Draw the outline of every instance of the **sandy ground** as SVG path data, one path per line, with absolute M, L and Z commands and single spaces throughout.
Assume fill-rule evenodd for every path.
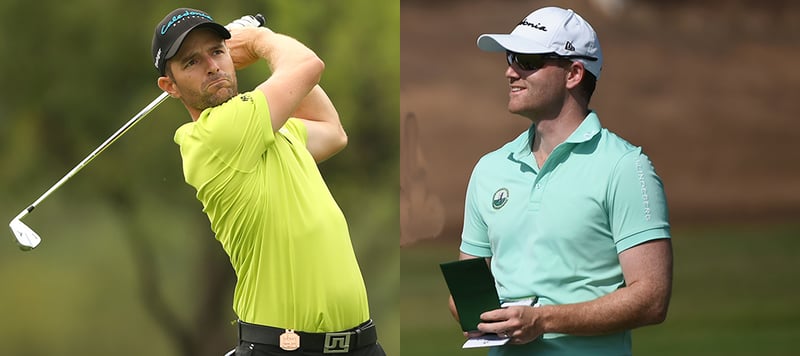
M 472 168 L 480 156 L 514 138 L 531 123 L 526 119 L 506 112 L 507 86 L 504 55 L 480 52 L 474 43 L 481 33 L 506 33 L 532 9 L 551 4 L 575 9 L 596 28 L 604 51 L 604 67 L 591 107 L 599 113 L 603 125 L 646 151 L 664 182 L 673 225 L 701 223 L 797 221 L 800 216 L 800 121 L 797 116 L 800 104 L 800 5 L 782 1 L 751 5 L 743 1 L 673 2 L 669 5 L 625 0 L 626 6 L 615 11 L 604 11 L 586 1 L 401 1 L 401 242 L 405 244 L 424 238 L 458 238 L 461 229 L 465 188 Z

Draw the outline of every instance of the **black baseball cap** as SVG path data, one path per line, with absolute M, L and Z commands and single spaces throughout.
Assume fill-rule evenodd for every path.
M 171 12 L 156 26 L 152 43 L 152 54 L 154 61 L 154 65 L 161 75 L 165 76 L 166 61 L 171 58 L 178 52 L 185 37 L 193 30 L 200 27 L 206 27 L 216 31 L 223 39 L 229 39 L 231 36 L 230 32 L 223 26 L 215 22 L 212 17 L 203 11 L 189 8 L 178 8 Z

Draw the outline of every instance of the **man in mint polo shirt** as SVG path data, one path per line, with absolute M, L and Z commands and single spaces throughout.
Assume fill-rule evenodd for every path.
M 665 321 L 671 292 L 672 256 L 667 207 L 662 184 L 647 156 L 641 150 L 601 126 L 598 114 L 587 108 L 602 68 L 603 56 L 596 33 L 588 23 L 572 10 L 548 7 L 533 12 L 523 19 L 510 34 L 488 34 L 478 37 L 478 47 L 484 51 L 505 52 L 508 66 L 505 75 L 509 83 L 508 110 L 533 121 L 529 129 L 499 149 L 482 157 L 475 167 L 468 185 L 460 258 L 486 258 L 489 262 L 499 296 L 504 302 L 539 297 L 536 306 L 513 306 L 485 312 L 477 328 L 482 333 L 494 333 L 510 339 L 508 343 L 491 349 L 489 355 L 631 355 L 631 329 Z M 451 310 L 456 315 L 451 298 Z
M 201 10 L 177 9 L 166 16 L 156 27 L 153 42 L 153 58 L 160 75 L 157 82 L 160 88 L 182 101 L 193 120 L 177 129 L 174 138 L 180 149 L 186 181 L 195 188 L 217 238 L 228 255 L 237 277 L 233 308 L 239 318 L 239 342 L 234 355 L 307 355 L 334 354 L 368 356 L 384 356 L 369 312 L 365 286 L 351 243 L 346 221 L 321 176 L 316 164 L 341 150 L 347 141 L 335 108 L 318 84 L 324 65 L 314 52 L 296 40 L 263 27 L 226 29 Z M 268 61 L 272 74 L 253 90 L 239 94 L 235 72 L 261 59 Z

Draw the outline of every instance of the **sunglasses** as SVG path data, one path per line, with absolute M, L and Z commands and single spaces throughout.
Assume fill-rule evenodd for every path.
M 593 61 L 597 60 L 597 58 L 586 56 L 563 56 L 555 54 L 523 54 L 510 51 L 506 51 L 507 64 L 511 67 L 514 63 L 519 68 L 525 71 L 534 71 L 542 68 L 547 61 L 562 60 L 583 59 Z

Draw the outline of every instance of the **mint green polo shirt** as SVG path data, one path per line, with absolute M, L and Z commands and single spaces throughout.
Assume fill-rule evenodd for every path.
M 204 110 L 197 121 L 185 124 L 176 131 L 174 139 L 180 147 L 186 181 L 195 188 L 217 239 L 230 258 L 237 280 L 233 301 L 234 311 L 241 320 L 251 323 L 308 332 L 333 332 L 352 328 L 369 319 L 366 290 L 351 242 L 345 217 L 327 187 L 307 147 L 307 132 L 304 124 L 296 119 L 290 119 L 277 131 L 273 131 L 266 99 L 261 91 L 255 90 L 237 96 L 218 106 Z
M 663 186 L 650 161 L 640 149 L 602 127 L 596 114 L 591 112 L 565 142 L 557 146 L 542 167 L 538 167 L 530 148 L 536 128 L 532 126 L 514 140 L 481 158 L 472 172 L 467 191 L 461 251 L 470 255 L 491 258 L 491 268 L 501 300 L 510 300 L 538 296 L 542 305 L 557 305 L 589 301 L 610 293 L 625 284 L 617 254 L 627 249 L 652 239 L 671 238 L 667 207 Z M 527 345 L 512 345 L 493 348 L 491 355 L 577 355 L 583 354 L 622 355 L 630 353 L 630 332 L 624 332 L 605 336 L 581 337 L 550 333 Z

